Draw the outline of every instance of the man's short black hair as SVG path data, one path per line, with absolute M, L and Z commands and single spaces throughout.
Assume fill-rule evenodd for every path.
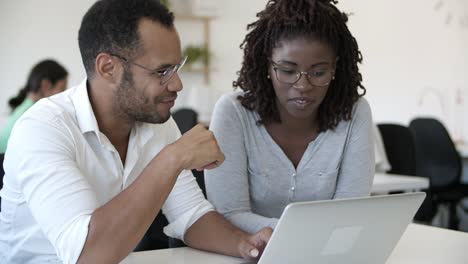
M 108 52 L 120 54 L 130 57 L 137 55 L 140 40 L 138 29 L 139 22 L 144 18 L 157 22 L 168 28 L 173 28 L 174 15 L 168 9 L 157 0 L 100 0 L 95 3 L 87 12 L 84 16 L 81 25 L 78 38 L 79 42 L 79 46 L 83 62 L 88 78 L 91 78 L 94 74 L 95 60 L 98 54 L 102 52 Z

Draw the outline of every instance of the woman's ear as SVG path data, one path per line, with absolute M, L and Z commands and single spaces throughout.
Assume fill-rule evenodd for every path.
M 40 88 L 39 86 L 38 94 L 42 97 L 47 97 L 49 94 L 52 87 L 52 84 L 50 80 L 46 79 L 42 79 L 40 83 Z

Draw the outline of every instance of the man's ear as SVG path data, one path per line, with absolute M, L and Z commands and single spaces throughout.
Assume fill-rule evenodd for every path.
M 119 74 L 119 69 L 121 69 L 119 59 L 106 53 L 99 53 L 95 61 L 95 73 L 96 77 L 100 76 L 99 77 L 107 80 L 114 83 L 117 82 L 121 78 L 117 78 Z

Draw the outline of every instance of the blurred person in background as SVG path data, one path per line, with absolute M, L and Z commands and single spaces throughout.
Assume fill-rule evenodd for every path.
M 26 84 L 19 92 L 17 96 L 10 99 L 9 102 L 12 112 L 8 118 L 5 125 L 2 129 L 0 135 L 0 153 L 5 153 L 8 141 L 13 127 L 17 120 L 36 102 L 43 98 L 51 96 L 65 90 L 67 83 L 68 71 L 56 61 L 48 59 L 49 60 L 44 60 L 36 64 L 32 69 L 28 77 Z

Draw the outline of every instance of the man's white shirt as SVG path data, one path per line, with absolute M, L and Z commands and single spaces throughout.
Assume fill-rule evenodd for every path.
M 151 160 L 167 145 L 177 140 L 181 134 L 172 118 L 162 124 L 136 123 L 131 132 L 125 164 L 123 164 L 117 151 L 105 135 L 100 132 L 88 95 L 86 79 L 81 84 L 55 96 L 39 101 L 18 120 L 14 128 L 8 145 L 4 163 L 5 172 L 3 188 L 0 192 L 2 200 L 0 218 L 0 263 L 76 263 L 85 242 L 92 213 L 128 187 L 136 179 Z M 170 223 L 164 230 L 167 235 L 182 239 L 187 229 L 204 214 L 213 210 L 213 206 L 205 200 L 202 193 L 190 171 L 183 171 L 178 177 L 175 185 L 162 208 Z M 154 171 L 154 177 L 158 177 L 158 171 Z

